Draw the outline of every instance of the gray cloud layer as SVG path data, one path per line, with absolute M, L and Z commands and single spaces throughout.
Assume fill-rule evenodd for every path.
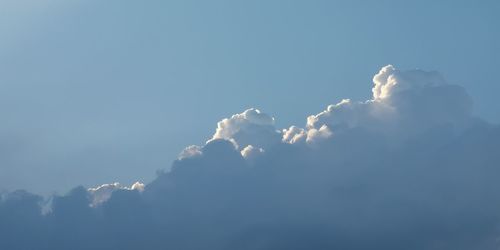
M 66 195 L 53 197 L 49 209 L 42 211 L 46 202 L 41 197 L 21 191 L 4 194 L 0 202 L 0 249 L 455 249 L 498 249 L 500 233 L 500 183 L 500 128 L 471 115 L 472 103 L 464 88 L 447 83 L 438 73 L 418 70 L 401 71 L 389 65 L 374 76 L 373 98 L 364 102 L 343 100 L 308 118 L 304 128 L 294 126 L 281 130 L 275 127 L 274 118 L 256 109 L 250 109 L 219 122 L 213 138 L 201 146 L 190 146 L 183 151 L 168 172 L 160 173 L 154 181 L 145 186 L 141 182 L 126 188 L 116 183 L 89 189 L 78 187 Z

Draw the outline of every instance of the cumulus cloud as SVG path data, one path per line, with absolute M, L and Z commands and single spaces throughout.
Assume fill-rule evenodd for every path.
M 97 187 L 92 188 L 88 188 L 88 192 L 91 197 L 91 206 L 96 206 L 106 201 L 110 198 L 114 191 L 119 190 L 136 190 L 140 192 L 144 192 L 145 184 L 139 182 L 135 182 L 131 187 L 122 186 L 120 183 L 116 182 L 115 183 L 109 184 L 103 184 Z
M 237 114 L 218 122 L 215 134 L 213 135 L 212 140 L 219 139 L 225 139 L 233 142 L 237 148 L 244 149 L 246 146 L 251 145 L 259 147 L 266 147 L 280 142 L 281 135 L 274 125 L 274 118 L 266 114 L 255 108 L 251 108 L 244 111 L 243 113 Z
M 282 141 L 284 142 L 293 144 L 294 143 L 299 143 L 305 141 L 307 135 L 305 130 L 296 126 L 292 126 L 288 129 L 283 129 L 283 136 Z
M 254 159 L 265 152 L 264 151 L 262 148 L 257 148 L 251 145 L 248 145 L 240 152 L 243 157 L 243 158 L 251 160 Z
M 43 216 L 41 212 L 43 198 L 21 191 L 4 194 L 0 200 L 0 249 L 282 249 L 470 249 L 487 250 L 499 248 L 500 224 L 500 185 L 498 181 L 500 174 L 500 126 L 483 121 L 472 114 L 472 102 L 463 88 L 446 82 L 438 73 L 419 70 L 401 71 L 390 65 L 381 69 L 373 79 L 372 99 L 362 101 L 343 100 L 306 119 L 304 128 L 294 126 L 280 130 L 275 127 L 274 118 L 256 109 L 250 109 L 218 122 L 215 135 L 204 145 L 187 147 L 179 156 L 169 171 L 160 173 L 154 181 L 146 185 L 139 183 L 126 187 L 114 183 L 88 189 L 78 187 L 65 195 L 52 197 L 52 210 Z
M 179 160 L 181 160 L 185 158 L 188 158 L 198 156 L 202 154 L 202 147 L 196 145 L 192 145 L 187 147 L 178 155 Z
M 324 111 L 308 117 L 305 130 L 293 126 L 289 129 L 284 130 L 283 141 L 291 143 L 306 141 L 310 143 L 337 133 L 355 128 L 360 128 L 378 133 L 382 133 L 389 137 L 405 140 L 410 136 L 420 133 L 432 127 L 447 125 L 460 129 L 467 127 L 467 123 L 471 121 L 472 101 L 463 88 L 456 85 L 448 84 L 438 72 L 418 70 L 400 71 L 390 64 L 382 68 L 373 78 L 372 98 L 366 101 L 356 102 L 345 99 L 336 104 L 330 105 Z

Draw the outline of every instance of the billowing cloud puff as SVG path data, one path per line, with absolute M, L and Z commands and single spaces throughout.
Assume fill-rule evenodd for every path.
M 439 73 L 420 70 L 401 71 L 389 65 L 382 68 L 373 78 L 374 86 L 372 90 L 373 94 L 372 99 L 361 102 L 354 102 L 346 98 L 335 105 L 329 105 L 327 109 L 316 115 L 312 115 L 307 118 L 306 130 L 300 131 L 295 128 L 286 130 L 282 140 L 292 143 L 306 134 L 306 141 L 311 142 L 315 141 L 315 137 L 323 138 L 328 135 L 355 128 L 360 128 L 404 139 L 407 135 L 417 134 L 437 125 L 448 125 L 463 129 L 470 120 L 472 103 L 470 98 L 461 86 L 448 84 Z M 322 129 L 329 133 L 317 133 Z M 292 139 L 295 135 L 296 139 Z
M 322 112 L 308 117 L 305 129 L 293 126 L 280 132 L 274 126 L 274 118 L 256 109 L 249 109 L 240 114 L 236 114 L 219 122 L 212 139 L 224 139 L 233 142 L 240 150 L 249 145 L 256 146 L 264 149 L 279 142 L 281 136 L 281 141 L 289 143 L 304 143 L 311 144 L 322 141 L 337 133 L 356 128 L 362 128 L 374 132 L 381 133 L 404 140 L 407 135 L 417 134 L 431 127 L 439 125 L 448 125 L 463 128 L 470 119 L 472 102 L 466 92 L 460 86 L 448 84 L 438 72 L 418 70 L 400 71 L 391 65 L 382 68 L 373 78 L 372 99 L 361 102 L 354 102 L 349 99 L 345 99 L 336 104 L 330 105 Z M 184 157 L 195 153 L 194 148 L 188 147 L 180 156 Z
M 325 111 L 323 111 L 316 115 L 312 115 L 307 118 L 307 129 L 319 129 L 325 125 L 334 131 L 336 131 L 361 126 L 371 129 L 380 129 L 383 125 L 383 124 L 391 122 L 394 118 L 393 108 L 385 104 L 371 100 L 364 102 L 353 102 L 349 99 L 345 99 L 334 105 L 329 105 Z
M 284 129 L 283 132 L 283 139 L 282 137 L 283 142 L 286 142 L 291 144 L 296 143 L 304 142 L 306 140 L 307 136 L 307 134 L 305 130 L 296 126 L 292 126 L 288 129 Z
M 402 72 L 391 65 L 387 65 L 380 70 L 373 78 L 374 86 L 372 89 L 373 95 L 373 100 L 381 101 L 392 98 L 402 92 L 406 91 L 421 92 L 423 89 L 437 87 L 447 85 L 443 77 L 437 72 L 433 71 L 429 72 L 430 71 L 415 70 Z
M 0 249 L 218 249 L 391 249 L 490 250 L 499 248 L 500 226 L 500 126 L 488 123 L 471 115 L 471 100 L 462 87 L 447 83 L 438 73 L 419 70 L 401 71 L 390 65 L 383 68 L 374 76 L 373 98 L 359 102 L 345 99 L 308 118 L 304 128 L 295 126 L 279 131 L 275 128 L 274 118 L 255 109 L 250 109 L 219 122 L 213 138 L 201 146 L 190 146 L 182 152 L 169 171 L 161 172 L 155 180 L 145 186 L 139 182 L 128 188 L 115 183 L 88 189 L 78 187 L 65 195 L 52 197 L 52 208 L 45 216 L 40 210 L 46 202 L 40 197 L 21 191 L 1 195 L 0 203 Z
M 144 184 L 139 182 L 135 182 L 131 187 L 122 186 L 120 183 L 116 182 L 115 183 L 109 184 L 103 184 L 97 187 L 91 188 L 88 189 L 88 192 L 91 197 L 91 206 L 96 206 L 108 200 L 111 196 L 114 191 L 119 190 L 136 190 L 140 192 L 144 191 L 145 186 Z
M 390 65 L 383 68 L 373 79 L 375 85 L 373 89 L 373 100 L 388 104 L 396 109 L 401 118 L 425 127 L 442 124 L 452 124 L 456 126 L 463 126 L 465 121 L 471 117 L 472 102 L 469 96 L 463 88 L 457 85 L 448 84 L 438 72 L 417 70 L 405 71 L 400 71 Z
M 257 109 L 252 108 L 244 111 L 243 113 L 237 114 L 218 122 L 215 134 L 213 135 L 212 140 L 217 139 L 225 139 L 234 142 L 238 148 L 242 149 L 249 145 L 263 148 L 280 142 L 281 138 L 281 134 L 274 126 L 274 118 L 266 114 L 261 112 Z
M 251 145 L 248 145 L 240 152 L 242 156 L 246 159 L 253 159 L 257 157 L 261 154 L 265 152 L 264 151 L 262 148 L 257 148 Z
M 187 147 L 178 155 L 179 160 L 181 160 L 185 158 L 193 157 L 198 156 L 202 154 L 201 147 L 196 145 L 192 145 Z

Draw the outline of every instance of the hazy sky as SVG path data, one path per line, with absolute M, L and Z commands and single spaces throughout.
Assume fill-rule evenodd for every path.
M 372 76 L 383 66 L 391 63 L 402 69 L 438 70 L 449 82 L 463 86 L 474 100 L 474 113 L 489 121 L 500 123 L 498 68 L 500 64 L 500 5 L 495 1 L 409 1 L 402 3 L 386 1 L 124 1 L 0 0 L 0 167 L 0 190 L 23 188 L 36 193 L 64 192 L 79 184 L 90 186 L 118 181 L 127 185 L 137 181 L 149 182 L 154 178 L 156 170 L 167 169 L 183 148 L 191 144 L 202 144 L 214 133 L 217 121 L 251 107 L 256 107 L 277 118 L 275 127 L 304 126 L 307 115 L 320 112 L 329 104 L 336 103 L 343 98 L 365 100 L 371 97 Z
M 500 115 L 498 73 L 500 62 L 499 1 L 242 1 L 0 0 L 0 234 L 0 249 L 18 250 L 158 249 L 195 250 L 204 249 L 291 250 L 332 249 L 485 250 L 500 249 Z

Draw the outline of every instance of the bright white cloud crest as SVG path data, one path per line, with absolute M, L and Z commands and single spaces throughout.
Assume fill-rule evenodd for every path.
M 233 142 L 241 151 L 250 145 L 264 150 L 280 141 L 292 144 L 303 144 L 312 145 L 332 137 L 337 133 L 357 127 L 399 138 L 405 138 L 405 134 L 410 135 L 439 124 L 450 124 L 454 126 L 463 126 L 463 122 L 469 119 L 471 102 L 469 97 L 461 87 L 448 84 L 439 73 L 420 70 L 400 71 L 390 64 L 381 69 L 373 78 L 373 98 L 362 102 L 356 102 L 349 99 L 345 99 L 336 104 L 329 105 L 326 110 L 308 117 L 305 128 L 294 126 L 280 131 L 275 128 L 274 118 L 254 108 L 221 120 L 217 125 L 216 131 L 211 140 L 224 139 Z M 199 154 L 199 146 L 190 146 L 181 153 L 182 157 Z
M 88 190 L 87 190 L 91 196 L 92 203 L 91 204 L 92 206 L 96 206 L 108 200 L 112 195 L 114 191 L 119 190 L 136 190 L 140 192 L 143 192 L 145 188 L 145 184 L 139 182 L 135 182 L 132 186 L 128 187 L 124 186 L 117 182 L 109 184 L 103 184 L 97 187 L 92 188 L 88 188 Z
M 242 113 L 234 115 L 230 118 L 223 119 L 222 121 L 218 122 L 215 134 L 213 135 L 212 140 L 217 139 L 225 139 L 234 142 L 236 147 L 242 149 L 249 145 L 260 147 L 268 146 L 276 143 L 280 141 L 279 131 L 276 130 L 274 126 L 274 118 L 254 108 L 246 110 Z

